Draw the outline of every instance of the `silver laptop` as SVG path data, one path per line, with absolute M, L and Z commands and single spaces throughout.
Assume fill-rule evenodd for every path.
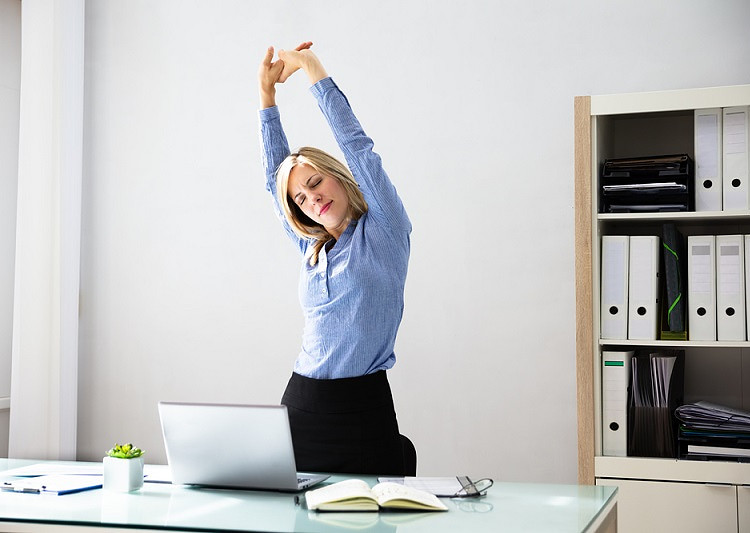
M 292 491 L 302 490 L 327 479 L 328 475 L 296 473 L 296 469 L 289 423 L 286 407 L 282 405 L 268 406 L 159 402 L 159 411 L 166 452 L 173 483 L 222 487 Z

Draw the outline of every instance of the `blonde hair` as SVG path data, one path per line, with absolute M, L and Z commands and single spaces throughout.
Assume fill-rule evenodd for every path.
M 301 210 L 288 195 L 288 182 L 292 169 L 296 166 L 302 164 L 308 165 L 320 173 L 335 179 L 344 187 L 348 200 L 349 216 L 353 219 L 358 219 L 367 211 L 368 207 L 363 195 L 350 170 L 338 160 L 325 152 L 316 148 L 308 147 L 302 147 L 295 153 L 291 154 L 280 164 L 276 174 L 277 197 L 286 219 L 295 233 L 303 238 L 314 239 L 313 249 L 309 261 L 310 267 L 317 264 L 320 251 L 325 244 L 333 237 L 322 225 L 312 220 L 306 215 Z

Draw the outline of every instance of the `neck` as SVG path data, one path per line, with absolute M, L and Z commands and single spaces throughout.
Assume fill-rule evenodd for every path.
M 340 237 L 346 229 L 351 221 L 351 217 L 347 217 L 342 223 L 341 225 L 334 228 L 326 228 L 329 234 L 333 236 L 336 241 L 338 241 Z

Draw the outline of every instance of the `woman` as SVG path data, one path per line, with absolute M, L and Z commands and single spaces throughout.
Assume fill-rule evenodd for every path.
M 273 196 L 274 204 L 286 230 L 304 257 L 298 290 L 305 320 L 301 350 L 282 400 L 289 413 L 297 467 L 301 470 L 371 474 L 414 475 L 415 464 L 405 471 L 403 450 L 386 371 L 395 364 L 394 343 L 402 316 L 404 290 L 409 254 L 411 224 L 395 189 L 383 169 L 379 155 L 372 151 L 373 141 L 366 136 L 344 96 L 305 41 L 293 51 L 279 51 L 279 60 L 273 61 L 274 49 L 269 48 L 259 68 L 261 136 L 268 190 Z M 275 102 L 276 86 L 301 68 L 312 83 L 311 90 L 346 158 L 347 166 L 319 149 L 303 148 L 291 154 Z

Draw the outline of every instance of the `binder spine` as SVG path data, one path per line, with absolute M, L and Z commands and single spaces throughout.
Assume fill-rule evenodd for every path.
M 722 179 L 722 120 L 723 114 L 721 108 L 695 110 L 694 122 L 695 183 L 695 211 L 721 211 L 723 190 Z
M 634 353 L 633 351 L 603 351 L 602 356 L 602 418 L 602 454 L 608 456 L 627 456 L 628 419 L 628 394 L 630 378 L 630 362 Z
M 663 224 L 662 233 L 662 279 L 661 340 L 687 340 L 685 313 L 687 296 L 686 291 L 686 265 L 684 237 L 677 229 L 674 223 Z
M 704 236 L 688 236 L 688 335 L 690 340 L 713 341 L 717 340 L 716 298 L 716 283 L 715 236 L 711 235 Z
M 749 135 L 748 112 L 750 106 L 723 108 L 723 134 L 722 138 L 723 156 L 723 202 L 724 210 L 746 210 L 750 208 L 750 188 L 748 184 L 749 156 Z
M 602 339 L 627 339 L 628 329 L 628 318 L 629 240 L 629 236 L 602 236 L 601 281 L 601 306 L 600 333 Z
M 628 339 L 645 340 L 656 340 L 658 336 L 658 310 L 659 274 L 659 236 L 630 236 L 630 242 L 628 320 Z
M 744 244 L 744 237 L 740 235 L 721 235 L 716 237 L 717 261 L 716 265 L 717 301 L 717 339 L 721 341 L 746 341 L 745 299 Z

